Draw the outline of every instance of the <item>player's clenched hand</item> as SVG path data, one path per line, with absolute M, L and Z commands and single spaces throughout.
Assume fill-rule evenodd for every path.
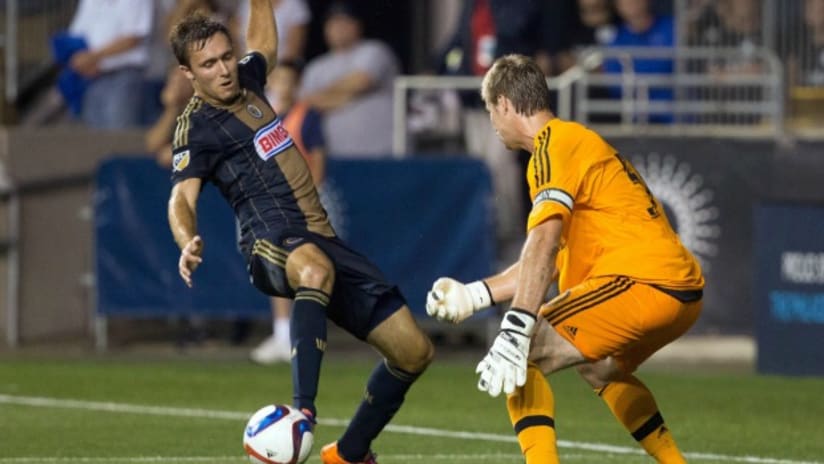
M 480 374 L 478 385 L 479 390 L 488 392 L 492 397 L 498 396 L 502 390 L 507 394 L 511 394 L 516 388 L 524 385 L 526 381 L 527 361 L 531 339 L 536 321 L 536 316 L 524 310 L 513 308 L 504 314 L 500 330 L 487 355 L 477 366 L 476 373 Z
M 456 280 L 446 277 L 441 277 L 434 282 L 432 288 L 427 294 L 426 310 L 429 315 L 439 320 L 455 323 L 459 323 L 469 317 L 475 312 L 492 305 L 492 301 L 490 293 L 484 281 L 476 281 L 469 284 L 464 284 Z
M 203 242 L 200 236 L 195 236 L 183 247 L 179 260 L 179 272 L 182 278 L 188 287 L 192 287 L 192 274 L 194 271 L 202 261 L 201 255 L 203 248 Z

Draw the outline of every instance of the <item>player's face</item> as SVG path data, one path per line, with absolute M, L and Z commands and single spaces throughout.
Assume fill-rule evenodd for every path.
M 191 50 L 189 60 L 190 66 L 181 68 L 191 80 L 198 95 L 226 104 L 231 103 L 240 95 L 240 88 L 238 78 L 238 63 L 231 43 L 226 35 L 222 33 L 217 33 L 207 40 L 202 49 L 196 50 Z
M 499 100 L 495 104 L 487 103 L 486 108 L 489 113 L 491 123 L 497 135 L 508 149 L 512 150 L 516 148 L 515 141 L 511 127 L 512 125 L 512 112 L 508 110 L 509 108 L 503 97 L 499 97 Z

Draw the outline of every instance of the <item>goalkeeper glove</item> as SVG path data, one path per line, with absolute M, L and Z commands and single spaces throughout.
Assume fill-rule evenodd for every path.
M 458 323 L 469 317 L 476 312 L 493 304 L 491 294 L 486 284 L 482 281 L 475 281 L 468 284 L 464 284 L 456 280 L 446 277 L 441 277 L 434 282 L 432 288 L 427 294 L 426 310 L 429 315 L 439 320 Z
M 527 363 L 531 338 L 535 329 L 536 316 L 522 309 L 512 308 L 504 314 L 499 333 L 490 348 L 488 353 L 476 368 L 476 373 L 480 375 L 478 386 L 479 390 L 488 392 L 492 397 L 498 396 L 502 390 L 507 394 L 513 393 L 516 387 L 522 386 L 526 383 Z

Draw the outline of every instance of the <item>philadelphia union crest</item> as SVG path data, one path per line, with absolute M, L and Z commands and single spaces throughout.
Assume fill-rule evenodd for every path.
M 260 119 L 264 116 L 262 110 L 255 105 L 253 104 L 248 104 L 246 108 L 248 113 L 254 118 L 256 119 Z

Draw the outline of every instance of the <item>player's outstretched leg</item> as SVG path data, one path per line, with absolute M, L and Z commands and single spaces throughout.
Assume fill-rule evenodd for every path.
M 433 347 L 427 336 L 419 329 L 408 308 L 404 306 L 376 327 L 367 337 L 367 341 L 378 349 L 385 357 L 374 369 L 367 384 L 365 397 L 344 433 L 336 444 L 329 445 L 322 450 L 321 456 L 323 464 L 339 464 L 363 462 L 374 462 L 370 448 L 371 443 L 400 408 L 410 387 L 430 363 L 434 353 Z
M 310 413 L 313 420 L 317 414 L 315 406 L 321 365 L 327 342 L 326 312 L 335 278 L 334 268 L 328 257 L 316 245 L 306 244 L 292 251 L 286 263 L 287 274 L 290 278 L 290 284 L 296 285 L 292 315 L 290 322 L 290 334 L 292 353 L 291 365 L 293 388 L 293 402 L 296 407 Z
M 578 366 L 579 372 L 592 386 L 616 418 L 649 455 L 653 457 L 658 463 L 669 464 L 681 464 L 686 462 L 675 441 L 669 428 L 665 423 L 651 391 L 638 379 L 632 375 L 623 375 L 608 382 L 598 381 L 597 368 L 591 365 Z
M 554 397 L 550 386 L 540 369 L 534 364 L 530 363 L 528 367 L 526 384 L 507 397 L 507 408 L 524 457 L 527 464 L 557 464 L 559 460 L 556 443 L 556 438 L 554 422 Z
M 326 308 L 329 302 L 329 295 L 320 290 L 303 287 L 299 287 L 296 292 L 293 313 L 290 323 L 290 334 L 293 357 L 291 364 L 293 387 L 293 405 L 302 410 L 308 410 L 314 418 L 317 414 L 315 406 L 321 365 L 327 342 Z

